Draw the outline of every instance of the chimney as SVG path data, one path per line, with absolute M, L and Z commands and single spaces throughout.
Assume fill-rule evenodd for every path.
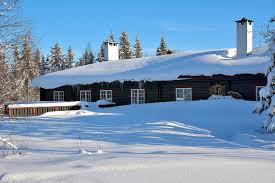
M 237 25 L 237 55 L 240 56 L 244 56 L 252 53 L 253 45 L 253 39 L 252 34 L 253 36 L 253 31 L 252 27 L 253 21 L 243 17 L 242 19 L 235 21 Z
M 104 61 L 117 60 L 119 60 L 119 54 L 118 43 L 109 41 L 105 41 L 107 42 L 104 42 Z

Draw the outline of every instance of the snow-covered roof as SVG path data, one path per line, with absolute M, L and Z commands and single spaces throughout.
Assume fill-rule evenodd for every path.
M 200 76 L 198 75 L 211 76 L 217 74 L 231 75 L 242 74 L 256 74 L 265 72 L 265 65 L 270 59 L 268 49 L 267 47 L 261 47 L 253 50 L 252 54 L 247 56 L 236 56 L 236 49 L 203 50 L 197 51 L 185 51 L 185 52 L 162 56 L 158 56 L 124 60 L 110 61 L 97 63 L 73 68 L 48 74 L 46 75 L 35 78 L 30 84 L 34 87 L 39 87 L 47 89 L 54 88 L 66 85 L 89 84 L 99 82 L 128 81 L 154 81 L 175 80 L 180 76 Z
M 37 101 L 35 102 L 15 102 L 7 105 L 7 108 L 13 109 L 18 108 L 22 108 L 39 107 L 63 107 L 76 106 L 80 106 L 81 104 L 82 103 L 78 101 L 72 102 L 62 102 L 46 101 Z

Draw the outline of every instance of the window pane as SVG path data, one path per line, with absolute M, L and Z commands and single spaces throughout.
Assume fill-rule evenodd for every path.
M 134 104 L 140 104 L 145 103 L 145 90 L 143 89 L 132 89 L 131 92 L 131 103 Z
M 83 90 L 81 91 L 80 92 L 80 99 L 81 101 L 85 101 L 90 102 L 91 100 L 91 91 L 87 90 Z
M 107 100 L 112 101 L 112 90 L 101 90 L 100 93 L 100 99 L 103 100 Z
M 190 88 L 177 88 L 176 91 L 176 99 L 177 101 L 181 101 L 184 100 L 184 101 L 188 100 L 192 100 L 192 89 Z

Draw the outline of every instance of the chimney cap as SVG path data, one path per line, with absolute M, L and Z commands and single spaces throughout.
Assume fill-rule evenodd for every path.
M 241 23 L 250 22 L 250 23 L 254 21 L 249 19 L 248 19 L 245 17 L 244 17 L 241 19 L 234 22 Z
M 103 42 L 105 43 L 113 43 L 118 44 L 118 42 L 106 40 L 106 41 Z

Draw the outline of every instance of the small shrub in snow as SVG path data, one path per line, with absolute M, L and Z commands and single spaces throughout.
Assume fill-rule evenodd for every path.
M 82 140 L 79 128 L 78 129 L 78 134 L 79 144 L 78 142 L 79 148 L 79 153 L 82 154 L 88 155 L 92 155 L 95 154 L 89 151 L 85 150 L 84 146 L 83 148 Z M 102 146 L 101 144 L 102 140 L 100 136 L 98 135 L 97 143 L 96 152 L 94 153 L 99 154 L 103 153 Z
M 23 147 L 23 141 L 16 139 L 15 136 L 10 133 L 9 135 L 0 137 L 0 157 L 5 157 L 14 154 L 19 154 L 21 155 L 23 153 L 23 149 L 27 149 Z M 2 116 L 0 116 L 0 129 L 2 124 L 2 122 L 1 124 L 2 118 Z
M 263 88 L 261 89 L 259 93 L 260 97 L 260 101 L 255 105 L 253 112 L 256 113 L 260 113 L 260 114 L 265 111 L 266 113 L 266 117 L 263 123 L 263 128 L 268 132 L 273 132 L 275 129 L 275 28 L 271 29 L 269 32 L 267 39 L 269 43 L 269 47 L 271 55 L 271 59 L 269 63 L 268 62 L 266 71 L 267 81 L 267 85 Z M 270 22 L 274 25 L 275 21 L 275 17 L 272 18 Z
M 3 157 L 4 157 L 15 154 L 20 154 L 20 156 L 23 152 L 22 148 L 19 147 L 19 145 L 17 145 L 15 140 L 14 140 L 12 136 L 9 136 L 5 137 L 0 137 L 0 156 Z

